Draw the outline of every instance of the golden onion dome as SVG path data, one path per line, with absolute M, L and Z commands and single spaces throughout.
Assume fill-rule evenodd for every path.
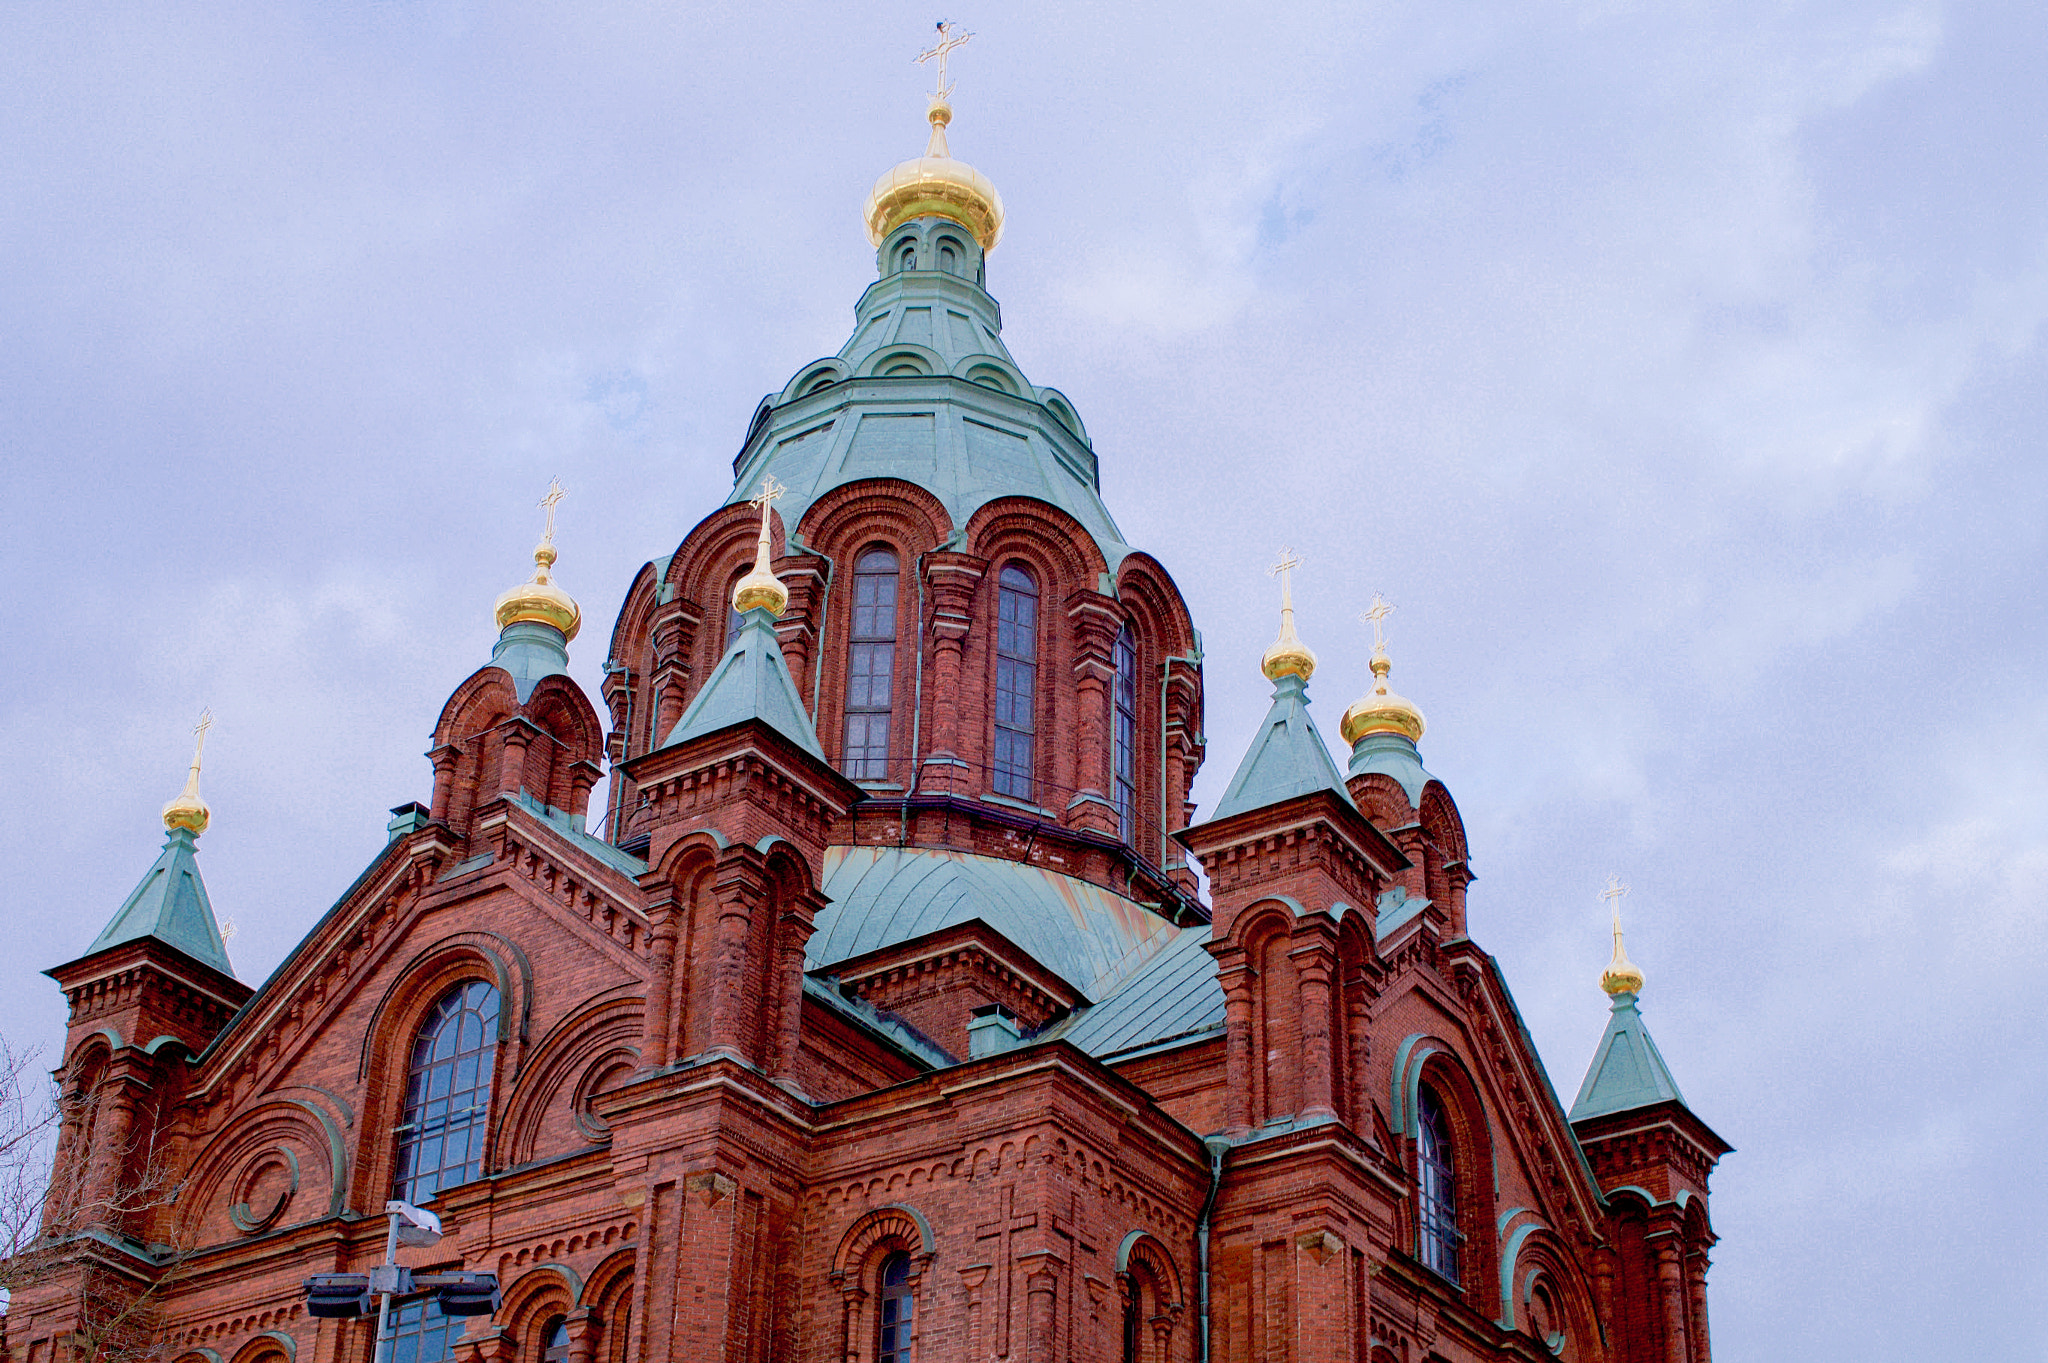
M 1311 678 L 1317 663 L 1316 655 L 1297 637 L 1294 627 L 1292 606 L 1284 609 L 1280 634 L 1262 655 L 1261 670 L 1268 679 L 1276 682 L 1286 675 L 1298 676 L 1305 682 Z
M 1610 962 L 1600 976 L 1600 988 L 1611 996 L 1622 994 L 1639 994 L 1644 987 L 1645 978 L 1641 970 L 1627 956 L 1621 927 L 1617 916 L 1613 929 L 1613 952 Z
M 203 713 L 196 730 L 195 751 L 185 784 L 181 792 L 163 807 L 162 818 L 167 830 L 185 829 L 196 836 L 204 833 L 210 821 L 210 809 L 198 791 L 205 733 L 212 723 L 210 711 Z
M 548 625 L 560 631 L 566 640 L 573 640 L 580 627 L 580 608 L 571 596 L 552 582 L 550 571 L 558 556 L 550 539 L 544 539 L 534 550 L 535 571 L 531 579 L 510 589 L 498 598 L 495 609 L 496 620 L 501 629 L 515 623 L 528 622 Z
M 787 607 L 790 592 L 774 573 L 770 553 L 770 505 L 783 494 L 784 490 L 771 474 L 765 479 L 759 496 L 752 500 L 760 506 L 761 516 L 755 561 L 749 572 L 736 582 L 732 598 L 733 609 L 743 615 L 751 609 L 764 608 L 778 618 Z
M 1387 679 L 1392 664 L 1385 652 L 1375 652 L 1369 665 L 1376 679 L 1374 689 L 1348 707 L 1341 719 L 1341 735 L 1347 744 L 1354 744 L 1361 738 L 1374 733 L 1400 734 L 1411 742 L 1418 742 L 1425 729 L 1425 721 L 1419 709 L 1412 702 L 1390 691 Z
M 871 244 L 879 247 L 888 234 L 904 223 L 930 215 L 955 221 L 972 233 L 984 251 L 992 250 L 1001 236 L 1004 214 L 1001 198 L 991 181 L 973 167 L 950 156 L 945 131 L 953 116 L 950 104 L 941 96 L 932 96 L 928 112 L 932 130 L 925 155 L 898 164 L 878 179 L 861 210 Z

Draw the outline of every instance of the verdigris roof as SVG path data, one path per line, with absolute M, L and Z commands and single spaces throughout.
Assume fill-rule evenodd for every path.
M 234 973 L 196 862 L 196 835 L 186 828 L 172 828 L 154 865 L 88 949 L 87 955 L 134 940 L 155 938 L 231 978 Z
M 1225 1001 L 1214 959 L 1206 949 L 1207 931 L 1199 927 L 1182 933 L 1107 999 L 1078 1013 L 1046 1035 L 1046 1040 L 1061 1036 L 1093 1056 L 1108 1057 L 1164 1041 L 1217 1030 L 1225 1021 Z
M 1109 998 L 1183 935 L 1201 935 L 1203 927 L 1184 931 L 1143 906 L 1076 877 L 1004 859 L 936 849 L 836 845 L 826 851 L 822 889 L 832 902 L 818 914 L 808 949 L 807 970 L 819 970 L 881 948 L 977 920 L 986 924 L 1091 1001 Z
M 1095 542 L 1113 572 L 1128 550 L 1099 493 L 1098 462 L 1071 404 L 1055 390 L 1033 386 L 1018 368 L 1000 338 L 1000 312 L 995 300 L 968 278 L 927 269 L 887 275 L 870 287 L 859 302 L 855 332 L 837 355 L 805 367 L 784 391 L 767 401 L 734 465 L 735 483 L 727 505 L 747 500 L 771 471 L 786 490 L 778 509 L 787 526 L 798 526 L 810 504 L 836 487 L 866 478 L 896 478 L 915 484 L 939 498 L 957 531 L 987 502 L 1012 495 L 1047 501 L 1073 517 Z
M 1432 778 L 1422 764 L 1417 746 L 1403 735 L 1375 731 L 1361 736 L 1353 748 L 1347 771 L 1353 776 L 1374 773 L 1387 775 L 1401 786 L 1411 805 L 1419 808 L 1425 786 Z
M 1644 1024 L 1632 992 L 1615 995 L 1609 1024 L 1569 1115 L 1572 1122 L 1672 1101 L 1684 1104 L 1683 1096 Z
M 1327 747 L 1307 712 L 1306 683 L 1301 677 L 1289 674 L 1276 680 L 1271 708 L 1211 817 L 1211 821 L 1262 808 L 1321 789 L 1328 789 L 1347 802 L 1350 798 Z
M 774 614 L 759 606 L 744 613 L 743 624 L 712 673 L 661 746 L 667 747 L 753 719 L 763 722 L 823 762 L 824 756 L 814 727 L 789 672 L 774 627 Z

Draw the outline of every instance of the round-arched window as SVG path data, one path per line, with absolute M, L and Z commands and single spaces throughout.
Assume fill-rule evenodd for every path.
M 916 249 L 913 244 L 905 243 L 901 250 L 898 259 L 898 270 L 903 271 L 910 271 L 916 269 Z
M 994 793 L 1022 800 L 1033 799 L 1035 752 L 1035 695 L 1036 689 L 1038 585 L 1028 569 L 1013 563 L 1004 567 L 999 574 L 994 721 Z
M 888 779 L 896 638 L 899 561 L 893 550 L 877 545 L 860 554 L 854 565 L 852 615 L 848 655 L 843 772 L 855 781 Z
M 910 1363 L 914 1301 L 910 1286 L 910 1259 L 908 1254 L 898 1251 L 884 1260 L 880 1271 L 876 1351 L 877 1363 Z
M 541 1363 L 567 1363 L 570 1349 L 570 1341 L 566 1318 L 558 1315 L 550 1319 L 544 1328 L 541 1338 L 542 1344 Z
M 1426 1085 L 1420 1088 L 1418 1111 L 1419 1248 L 1423 1265 L 1455 1284 L 1459 1276 L 1459 1245 L 1463 1238 L 1458 1228 L 1455 1159 L 1448 1116 L 1436 1092 Z
M 397 1137 L 393 1197 L 415 1204 L 429 1200 L 440 1191 L 481 1177 L 500 1007 L 498 989 L 481 980 L 458 985 L 440 998 L 421 1025 L 412 1047 L 403 1114 L 395 1132 Z

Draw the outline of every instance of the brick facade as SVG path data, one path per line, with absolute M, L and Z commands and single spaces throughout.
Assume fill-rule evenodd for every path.
M 1416 800 L 1384 774 L 1188 828 L 1204 725 L 1199 641 L 1180 593 L 1157 559 L 1101 539 L 1060 505 L 1023 493 L 982 497 L 963 518 L 918 481 L 874 475 L 827 486 L 771 532 L 775 570 L 791 592 L 778 640 L 826 760 L 759 720 L 670 746 L 663 743 L 724 652 L 731 584 L 753 558 L 754 512 L 738 502 L 714 511 L 631 585 L 611 640 L 603 709 L 560 674 L 520 691 L 494 666 L 458 686 L 433 732 L 431 800 L 398 811 L 391 842 L 275 974 L 255 992 L 149 941 L 95 954 L 55 971 L 72 1009 L 61 1082 L 72 1103 L 56 1160 L 60 1186 L 116 1186 L 143 1153 L 174 1171 L 179 1194 L 137 1218 L 104 1217 L 75 1266 L 15 1296 L 5 1336 L 18 1363 L 70 1363 L 84 1283 L 146 1299 L 162 1363 L 371 1363 L 371 1328 L 305 1316 L 299 1285 L 312 1272 L 361 1270 L 380 1258 L 414 1040 L 438 999 L 471 980 L 497 991 L 481 1173 L 434 1200 L 452 1233 L 408 1262 L 500 1274 L 503 1308 L 469 1324 L 453 1351 L 478 1363 L 537 1363 L 558 1320 L 573 1363 L 876 1363 L 883 1264 L 906 1254 L 917 1363 L 1192 1362 L 1215 1360 L 1383 1363 L 1511 1358 L 1706 1363 L 1707 1173 L 1725 1147 L 1681 1105 L 1568 1124 L 1491 959 L 1465 933 L 1470 860 L 1457 807 L 1433 779 Z M 879 546 L 897 562 L 887 773 L 858 783 L 842 775 L 854 561 Z M 1015 565 L 1037 591 L 1030 798 L 994 790 L 999 581 Z M 763 405 L 750 452 L 789 408 L 839 404 L 991 402 L 993 379 L 859 374 L 851 360 Z M 1417 1109 L 1427 1095 L 1447 1124 L 1457 1234 L 1455 1275 L 1423 1267 Z M 903 901 L 854 923 L 846 872 L 858 853 Z M 913 921 L 926 873 L 968 879 L 967 906 Z M 1124 737 L 1117 730 L 1117 641 L 1127 629 L 1136 657 Z M 1033 389 L 1059 449 L 1076 448 L 1078 421 Z M 603 761 L 612 771 L 611 804 L 581 833 Z M 1113 795 L 1120 770 L 1135 795 L 1128 837 Z

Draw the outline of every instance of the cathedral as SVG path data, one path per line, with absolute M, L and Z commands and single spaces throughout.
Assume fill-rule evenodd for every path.
M 37 1273 L 1 1317 L 12 1363 L 1396 1363 L 1563 1359 L 1576 1363 L 1708 1363 L 1709 1172 L 1729 1147 L 1689 1108 L 1647 1031 L 1616 918 L 1608 1024 L 1569 1108 L 1552 1084 L 1493 959 L 1468 930 L 1472 856 L 1453 796 L 1422 760 L 1423 714 L 1394 690 L 1383 640 L 1332 753 L 1308 715 L 1316 657 L 1296 635 L 1284 572 L 1268 714 L 1213 809 L 1188 799 L 1205 752 L 1204 670 L 1254 662 L 1208 657 L 1167 560 L 1126 541 L 1099 493 L 1099 455 L 1074 402 L 1027 377 L 1007 350 L 986 267 L 1005 215 L 991 180 L 950 154 L 943 77 L 923 153 L 881 176 L 863 209 L 877 264 L 844 347 L 803 367 L 752 413 L 726 497 L 632 580 L 609 637 L 599 697 L 567 675 L 583 614 L 556 578 L 555 501 L 529 577 L 497 599 L 498 643 L 432 723 L 430 799 L 393 810 L 387 843 L 269 978 L 252 988 L 232 971 L 195 855 L 208 820 L 197 754 L 154 864 L 80 957 L 50 970 L 69 1007 L 55 1162 Z M 386 1322 L 312 1316 L 305 1281 L 383 1262 L 389 1198 L 429 1208 L 446 1233 L 397 1256 L 414 1270 L 493 1273 L 502 1295 L 490 1315 L 445 1315 L 434 1297 L 398 1298 Z

